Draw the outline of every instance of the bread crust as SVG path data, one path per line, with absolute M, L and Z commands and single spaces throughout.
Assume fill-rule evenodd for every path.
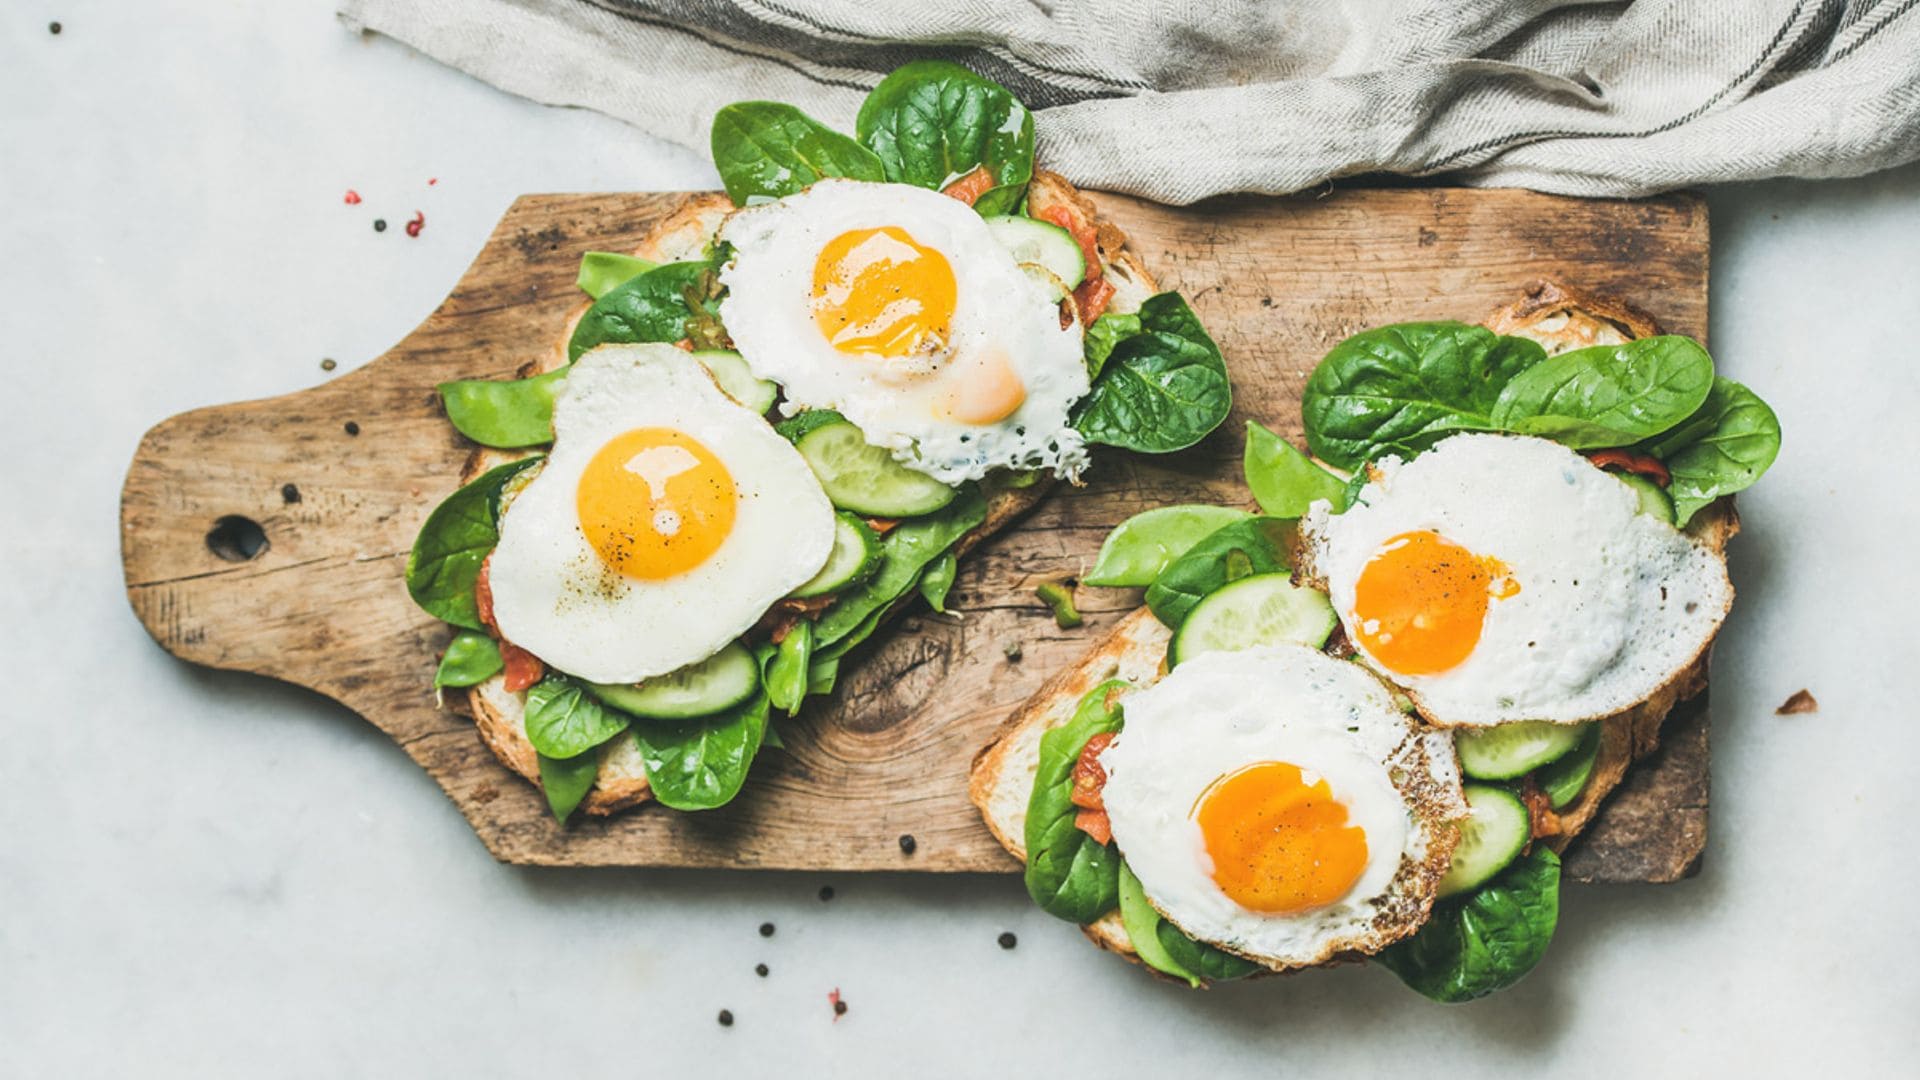
M 453 697 L 456 708 L 473 718 L 485 744 L 505 766 L 539 786 L 538 755 L 524 733 L 525 694 L 506 692 L 503 677 L 498 675 Z M 1114 276 L 1117 291 L 1109 310 L 1133 311 L 1158 285 L 1128 246 L 1124 231 L 1100 218 L 1089 200 L 1059 175 L 1037 170 L 1032 186 L 1041 206 L 1063 203 L 1096 227 L 1103 267 Z M 631 254 L 651 262 L 664 263 L 700 257 L 734 206 L 724 192 L 689 194 L 650 230 Z M 631 741 L 618 739 L 603 749 L 601 769 L 581 808 L 590 815 L 606 816 L 651 800 L 643 763 L 616 748 Z M 1025 488 L 995 487 L 988 492 L 986 518 L 956 543 L 955 556 L 963 556 L 1039 503 L 1053 485 L 1053 477 L 1044 476 Z M 569 361 L 568 343 L 578 322 L 592 306 L 589 301 L 572 310 L 552 348 L 520 368 L 515 376 L 523 378 L 564 367 Z M 462 470 L 462 485 L 495 466 L 530 455 L 531 451 L 500 451 L 482 447 L 471 452 Z M 910 594 L 882 617 L 889 620 L 912 600 Z
M 1008 717 L 989 743 L 976 754 L 969 778 L 969 795 L 993 836 L 1023 863 L 1025 806 L 1032 787 L 1041 735 L 1067 721 L 1080 697 L 1105 678 L 1126 677 L 1145 684 L 1162 675 L 1170 632 L 1143 606 L 1126 616 L 1078 662 L 1054 676 Z M 1601 741 L 1592 775 L 1577 801 L 1535 823 L 1548 829 L 1539 840 L 1559 852 L 1591 822 L 1608 795 L 1620 784 L 1632 763 L 1657 749 L 1660 727 L 1676 705 L 1705 689 L 1711 638 L 1688 664 L 1636 706 L 1601 719 Z M 1608 344 L 1661 333 L 1656 320 L 1619 299 L 1582 292 L 1555 281 L 1532 282 L 1520 299 L 1491 314 L 1482 324 L 1498 333 L 1530 337 L 1553 354 L 1593 344 Z M 1698 542 L 1722 554 L 1740 525 L 1731 497 L 1724 497 L 1698 512 L 1685 531 Z M 1116 912 L 1082 928 L 1093 944 L 1138 963 L 1139 959 Z M 1329 957 L 1328 964 L 1360 959 L 1352 955 Z

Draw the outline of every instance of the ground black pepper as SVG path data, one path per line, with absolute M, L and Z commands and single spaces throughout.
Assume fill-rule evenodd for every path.
M 734 1017 L 730 1010 L 724 1009 L 719 1011 L 717 1019 L 719 1024 L 724 1027 L 731 1027 L 734 1021 Z
M 1017 943 L 1017 938 L 1015 934 L 1011 932 L 1002 932 L 997 939 L 1001 948 L 1010 950 L 1016 947 Z
M 910 834 L 904 834 L 899 837 L 898 842 L 899 847 L 902 853 L 906 855 L 910 855 L 914 854 L 917 848 L 917 842 L 914 836 Z
M 775 932 L 775 927 L 773 923 L 769 922 L 760 924 L 759 933 L 763 938 L 770 938 Z

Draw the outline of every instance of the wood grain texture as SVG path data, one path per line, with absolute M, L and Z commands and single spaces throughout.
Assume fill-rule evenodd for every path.
M 966 773 L 973 754 L 1014 706 L 1140 601 L 1138 590 L 1080 590 L 1086 627 L 1061 632 L 1031 593 L 1035 581 L 1084 570 L 1110 527 L 1138 510 L 1173 502 L 1246 502 L 1238 462 L 1249 418 L 1300 441 L 1298 399 L 1307 372 L 1337 340 L 1374 324 L 1423 318 L 1479 319 L 1541 276 L 1633 299 L 1674 332 L 1705 336 L 1708 221 L 1702 201 L 1686 194 L 1636 202 L 1570 200 L 1518 191 L 1346 190 L 1319 198 L 1232 198 L 1179 209 L 1096 195 L 1164 286 L 1184 291 L 1229 358 L 1237 398 L 1232 418 L 1198 448 L 1162 459 L 1099 451 L 1086 489 L 1061 491 L 963 563 L 951 600 L 957 615 L 909 614 L 848 660 L 837 695 L 786 726 L 787 752 L 765 752 L 742 798 L 720 812 L 682 816 L 653 807 L 560 828 L 536 790 L 495 762 L 466 718 L 435 706 L 430 673 L 449 631 L 411 605 L 401 579 L 408 549 L 423 518 L 453 487 L 469 447 L 444 420 L 433 385 L 452 378 L 506 375 L 551 348 L 580 299 L 572 280 L 582 250 L 629 250 L 678 197 L 659 194 L 527 196 L 515 203 L 447 301 L 399 345 L 367 366 L 313 389 L 274 399 L 197 410 L 166 420 L 145 435 L 126 480 L 121 531 L 128 593 L 137 614 L 161 646 L 192 663 L 258 673 L 312 688 L 344 703 L 386 732 L 440 783 L 496 857 L 516 863 L 996 872 L 1016 869 L 966 801 Z M 1671 880 L 1693 867 L 1705 838 L 1706 712 L 1676 712 L 1666 750 L 1638 768 L 1595 827 L 1568 855 L 1568 876 L 1584 880 Z M 208 533 L 229 514 L 259 523 L 269 545 L 249 561 L 227 561 L 210 549 Z M 916 853 L 901 853 L 900 835 L 916 837 Z

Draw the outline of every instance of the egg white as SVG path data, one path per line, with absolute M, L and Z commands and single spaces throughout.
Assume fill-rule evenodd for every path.
M 1632 490 L 1578 454 L 1548 439 L 1465 433 L 1447 439 L 1410 461 L 1387 457 L 1355 506 L 1338 515 L 1319 503 L 1301 523 L 1307 573 L 1324 581 L 1348 635 L 1388 679 L 1405 688 L 1429 721 L 1441 726 L 1482 726 L 1518 720 L 1576 723 L 1610 715 L 1639 703 L 1694 661 L 1715 635 L 1732 601 L 1724 556 L 1665 522 L 1638 512 Z M 1394 673 L 1368 653 L 1356 630 L 1355 586 L 1366 564 L 1393 536 L 1428 529 L 1474 553 L 1504 562 L 1520 592 L 1491 602 L 1477 647 L 1460 665 L 1432 675 Z
M 1088 463 L 1085 441 L 1069 422 L 1069 409 L 1090 389 L 1078 323 L 1061 327 L 1058 304 L 1039 281 L 1023 271 L 974 210 L 950 196 L 909 185 L 825 179 L 800 194 L 736 211 L 717 234 L 736 252 L 719 277 L 727 289 L 719 313 L 736 347 L 756 375 L 782 385 L 786 415 L 808 408 L 836 409 L 863 430 L 870 444 L 886 447 L 899 462 L 950 484 L 981 477 L 994 468 L 1051 469 L 1075 478 Z M 847 231 L 898 225 L 920 244 L 944 254 L 957 280 L 956 306 L 947 353 L 921 366 L 841 353 L 820 333 L 811 308 L 813 272 L 821 248 Z M 1025 390 L 1025 400 L 1011 415 L 991 424 L 969 424 L 935 414 L 940 396 L 990 349 L 1003 349 Z
M 1155 684 L 1123 698 L 1124 727 L 1099 760 L 1108 775 L 1102 795 L 1115 842 L 1156 910 L 1193 937 L 1279 969 L 1315 964 L 1343 951 L 1372 951 L 1417 927 L 1431 903 L 1432 890 L 1455 838 L 1449 824 L 1467 813 L 1450 736 L 1420 730 L 1395 705 L 1389 689 L 1364 669 L 1302 645 L 1283 645 L 1205 654 L 1185 662 Z M 1297 765 L 1308 779 L 1322 776 L 1367 838 L 1368 862 L 1352 888 L 1335 903 L 1297 914 L 1268 914 L 1243 908 L 1215 884 L 1204 838 L 1192 815 L 1200 799 L 1220 777 L 1271 760 Z
M 759 416 L 729 399 L 692 355 L 668 345 L 609 345 L 584 354 L 570 369 L 554 408 L 555 442 L 539 473 L 504 508 L 489 573 L 495 620 L 503 636 L 558 670 L 595 682 L 631 684 L 708 658 L 755 624 L 771 605 L 822 569 L 833 545 L 834 511 L 806 461 Z M 644 426 L 684 431 L 710 449 L 731 475 L 739 499 L 731 531 L 710 557 L 686 572 L 661 580 L 637 580 L 609 568 L 585 536 L 576 507 L 576 492 L 584 469 L 608 439 Z

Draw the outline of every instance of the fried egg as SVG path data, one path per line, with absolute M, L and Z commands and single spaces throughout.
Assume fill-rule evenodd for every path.
M 1423 924 L 1467 813 L 1450 735 L 1420 729 L 1395 706 L 1390 690 L 1364 668 L 1305 646 L 1284 645 L 1200 655 L 1123 700 L 1124 728 L 1098 759 L 1108 774 L 1102 796 L 1114 839 L 1153 907 L 1190 936 L 1279 970 L 1317 964 L 1343 952 L 1373 953 Z
M 992 468 L 1049 469 L 1076 477 L 1088 462 L 1084 440 L 1069 422 L 1069 409 L 1090 389 L 1078 323 L 1062 326 L 1060 308 L 1048 285 L 1021 268 L 973 209 L 950 196 L 908 185 L 829 180 L 780 200 L 736 211 L 718 232 L 736 253 L 719 275 L 727 290 L 719 313 L 735 345 L 756 376 L 782 385 L 786 414 L 809 408 L 838 410 L 901 463 L 950 484 L 982 477 Z
M 729 399 L 692 355 L 668 345 L 612 345 L 593 350 L 574 363 L 554 406 L 554 447 L 536 476 L 505 505 L 489 572 L 495 621 L 503 636 L 559 670 L 598 683 L 632 683 L 673 671 L 714 654 L 758 621 L 771 605 L 822 569 L 833 545 L 834 511 L 806 461 L 758 415 Z
M 1568 448 L 1543 438 L 1465 433 L 1447 439 L 1410 461 L 1386 458 L 1354 506 L 1338 516 L 1319 503 L 1302 522 L 1302 572 L 1311 580 L 1324 581 L 1349 639 L 1373 666 L 1407 691 L 1427 720 L 1442 726 L 1484 726 L 1521 719 L 1573 723 L 1603 717 L 1636 705 L 1694 662 L 1716 633 L 1733 599 L 1723 555 L 1665 522 L 1638 512 L 1633 491 Z

